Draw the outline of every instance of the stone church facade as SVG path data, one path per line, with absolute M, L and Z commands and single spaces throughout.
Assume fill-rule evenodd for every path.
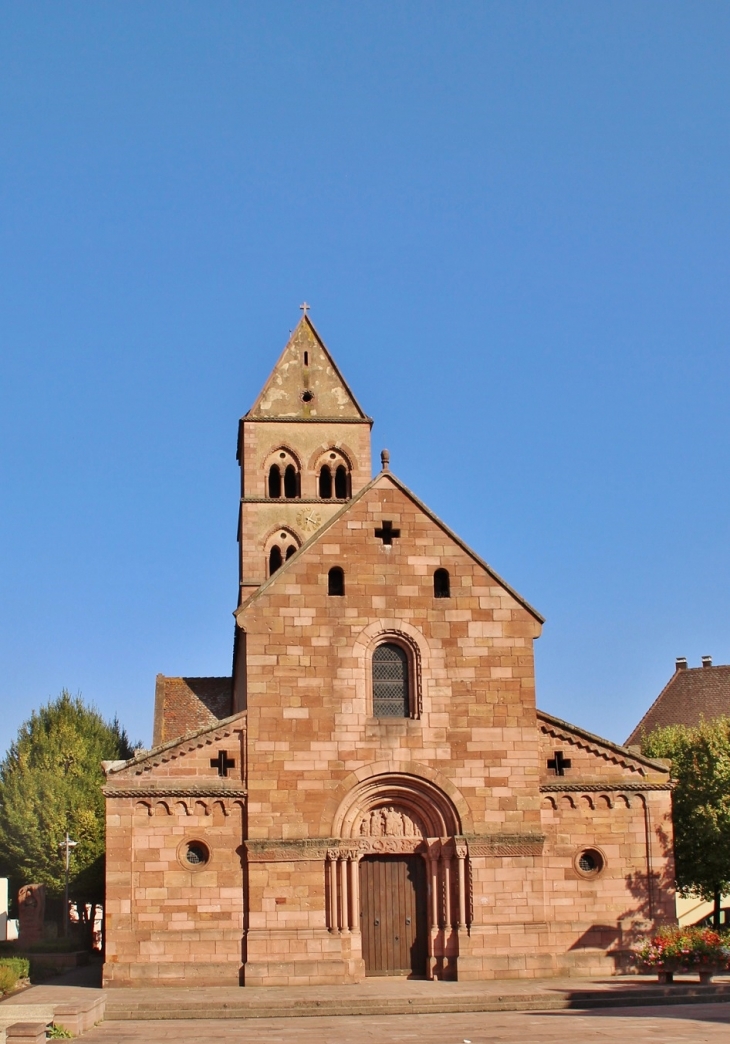
M 669 767 L 536 710 L 533 647 L 543 621 L 539 614 L 390 472 L 386 452 L 379 473 L 371 479 L 370 420 L 363 412 L 305 313 L 256 402 L 240 422 L 238 452 L 242 478 L 239 524 L 240 587 L 231 678 L 157 678 L 153 749 L 105 766 L 107 813 L 106 985 L 272 985 L 356 982 L 370 974 L 465 979 L 605 973 L 620 970 L 634 932 L 674 917 Z

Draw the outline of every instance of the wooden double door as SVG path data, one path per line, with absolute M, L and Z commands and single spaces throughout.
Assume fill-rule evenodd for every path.
M 365 856 L 359 863 L 360 918 L 363 954 L 367 975 L 402 975 L 425 976 L 427 963 L 427 889 L 426 866 L 422 857 L 417 855 L 398 856 Z

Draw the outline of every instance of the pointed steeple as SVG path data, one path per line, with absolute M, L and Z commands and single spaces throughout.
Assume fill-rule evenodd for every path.
M 241 509 L 239 523 L 241 600 L 282 564 L 318 527 L 371 480 L 370 428 L 373 422 L 363 412 L 306 312 L 309 306 L 301 306 L 304 313 L 254 405 L 240 421 L 237 457 L 241 468 Z
M 367 419 L 306 312 L 297 325 L 258 398 L 246 416 L 246 420 L 261 419 L 304 420 L 308 419 L 357 420 Z

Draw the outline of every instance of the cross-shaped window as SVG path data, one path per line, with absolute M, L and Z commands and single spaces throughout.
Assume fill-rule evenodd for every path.
M 393 538 L 400 538 L 400 529 L 395 529 L 391 520 L 383 520 L 381 528 L 375 528 L 375 536 L 382 540 L 383 545 L 392 546 Z
M 229 759 L 226 751 L 220 750 L 217 757 L 210 760 L 210 764 L 211 768 L 217 768 L 219 777 L 227 777 L 229 769 L 235 768 L 235 759 Z
M 565 776 L 565 770 L 571 768 L 571 759 L 564 758 L 562 751 L 555 751 L 553 758 L 547 760 L 547 767 L 555 772 L 555 776 Z

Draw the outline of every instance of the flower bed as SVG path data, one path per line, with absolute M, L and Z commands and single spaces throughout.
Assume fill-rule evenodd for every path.
M 661 981 L 671 982 L 674 972 L 699 971 L 701 981 L 710 981 L 713 974 L 719 974 L 730 970 L 730 940 L 709 928 L 669 926 L 662 928 L 636 951 L 636 961 L 642 971 L 656 971 Z

